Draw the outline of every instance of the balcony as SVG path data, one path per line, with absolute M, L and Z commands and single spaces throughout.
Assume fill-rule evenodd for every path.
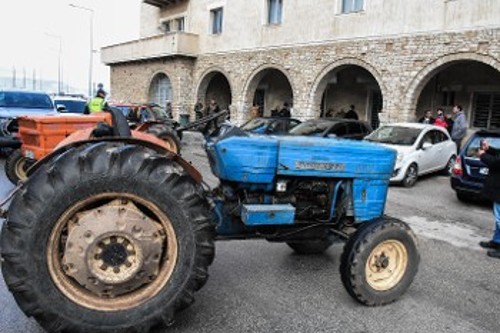
M 165 57 L 176 56 L 197 57 L 198 53 L 198 35 L 184 32 L 172 32 L 164 34 L 140 39 L 104 47 L 101 50 L 101 58 L 102 62 L 108 65 L 112 64 Z
M 143 0 L 144 3 L 162 8 L 167 7 L 167 6 L 179 3 L 186 1 L 187 0 Z

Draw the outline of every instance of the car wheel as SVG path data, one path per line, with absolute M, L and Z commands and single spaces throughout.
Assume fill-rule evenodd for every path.
M 452 175 L 452 171 L 456 160 L 456 156 L 454 155 L 452 156 L 451 156 L 442 172 L 443 175 L 450 176 Z
M 418 166 L 414 163 L 412 163 L 407 169 L 405 173 L 404 179 L 402 181 L 402 185 L 406 187 L 410 187 L 414 186 L 417 180 L 418 176 Z
M 464 192 L 458 191 L 456 193 L 458 200 L 465 203 L 469 203 L 471 200 L 472 199 L 471 196 Z

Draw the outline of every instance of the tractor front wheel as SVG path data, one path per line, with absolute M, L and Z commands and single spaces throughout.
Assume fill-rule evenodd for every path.
M 211 219 L 210 207 L 203 195 L 202 188 L 174 161 L 146 147 L 116 142 L 103 142 L 73 148 L 45 163 L 31 175 L 22 190 L 14 197 L 0 239 L 3 275 L 6 283 L 22 310 L 29 316 L 33 316 L 48 332 L 149 332 L 172 324 L 175 312 L 192 304 L 194 292 L 203 286 L 208 276 L 207 270 L 214 257 L 214 229 Z
M 5 170 L 7 178 L 14 184 L 16 184 L 20 181 L 23 181 L 27 179 L 27 171 L 31 165 L 32 165 L 36 162 L 34 160 L 27 158 L 22 154 L 21 150 L 17 149 L 10 154 L 6 160 L 5 165 Z
M 167 126 L 159 124 L 157 124 L 149 127 L 146 131 L 146 133 L 153 135 L 158 138 L 162 140 L 169 146 L 171 151 L 178 154 L 181 150 L 181 142 L 175 130 Z
M 417 247 L 416 237 L 408 226 L 403 222 L 396 219 L 384 218 L 371 222 L 366 222 L 362 224 L 346 244 L 341 259 L 340 272 L 343 283 L 349 294 L 360 303 L 370 306 L 376 306 L 391 303 L 404 294 L 411 284 L 417 272 L 420 259 Z

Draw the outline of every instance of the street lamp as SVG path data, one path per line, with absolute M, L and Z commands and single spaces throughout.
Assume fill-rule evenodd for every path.
M 90 51 L 89 72 L 89 76 L 88 89 L 89 97 L 92 97 L 92 84 L 93 52 L 94 52 L 93 47 L 93 32 L 94 10 L 90 8 L 85 7 L 73 4 L 69 4 L 69 6 L 74 7 L 74 8 L 86 11 L 90 13 Z
M 59 40 L 58 62 L 58 94 L 61 94 L 62 90 L 62 38 L 60 35 L 56 35 L 47 33 L 44 34 L 49 37 L 56 38 Z

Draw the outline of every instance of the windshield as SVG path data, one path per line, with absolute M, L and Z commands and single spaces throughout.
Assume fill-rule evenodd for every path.
M 292 129 L 289 133 L 295 135 L 314 135 L 321 134 L 329 128 L 333 124 L 330 122 L 305 122 L 298 125 Z
M 169 119 L 169 117 L 165 109 L 159 106 L 150 106 L 149 109 L 152 113 L 155 120 L 164 120 Z
M 55 103 L 58 108 L 60 105 L 64 105 L 65 109 L 69 112 L 74 113 L 83 113 L 85 108 L 86 103 L 85 101 L 67 100 L 55 100 Z
M 422 130 L 423 129 L 409 127 L 397 126 L 384 126 L 373 132 L 373 133 L 366 137 L 366 140 L 376 142 L 389 144 L 410 146 L 414 144 Z
M 271 119 L 261 118 L 257 118 L 251 120 L 245 124 L 241 126 L 241 129 L 245 131 L 253 131 L 260 128 L 267 128 L 269 125 L 273 120 Z
M 500 137 L 499 137 L 498 137 L 476 136 L 470 143 L 467 147 L 465 152 L 465 156 L 468 157 L 477 157 L 477 153 L 480 147 L 480 141 L 484 139 L 488 142 L 489 146 L 496 149 L 500 149 Z
M 24 108 L 43 109 L 54 109 L 54 107 L 50 97 L 48 95 L 39 93 L 15 92 L 0 92 L 0 107 Z

